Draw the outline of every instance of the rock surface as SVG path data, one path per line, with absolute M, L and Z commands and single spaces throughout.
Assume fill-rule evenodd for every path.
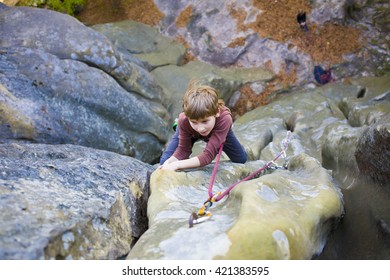
M 146 206 L 149 195 L 149 176 L 153 169 L 148 165 L 132 158 L 109 152 L 71 145 L 17 144 L 0 144 L 0 259 L 115 259 L 127 254 L 131 245 L 147 228 Z
M 388 189 L 390 186 L 390 160 L 389 162 L 390 154 L 390 113 L 387 117 L 377 122 L 370 125 L 364 132 L 359 139 L 355 154 L 356 159 L 360 172 L 370 177 L 380 184 L 385 185 Z
M 25 7 L 3 8 L 0 14 L 0 36 L 3 38 L 0 43 L 0 96 L 2 113 L 0 117 L 0 141 L 10 141 L 14 139 L 23 139 L 27 141 L 52 144 L 74 144 L 113 151 L 121 154 L 128 155 L 149 163 L 156 161 L 168 137 L 169 122 L 170 118 L 164 106 L 164 99 L 161 87 L 154 82 L 153 78 L 140 61 L 121 54 L 104 35 L 85 26 L 72 17 L 51 11 Z
M 142 54 L 142 61 L 133 55 L 128 41 L 117 42 L 67 16 L 52 12 L 45 14 L 34 9 L 10 8 L 0 4 L 0 31 L 2 35 L 0 51 L 0 224 L 1 259 L 17 259 L 71 258 L 76 259 L 115 259 L 129 254 L 128 259 L 215 258 L 235 259 L 252 258 L 292 259 L 329 258 L 335 259 L 358 258 L 389 258 L 389 194 L 387 188 L 388 156 L 377 165 L 377 152 L 388 151 L 389 77 L 351 79 L 318 87 L 313 85 L 293 92 L 287 88 L 280 92 L 272 103 L 247 113 L 236 120 L 232 128 L 249 153 L 250 161 L 243 165 L 229 163 L 224 155 L 214 190 L 221 190 L 268 162 L 278 153 L 288 130 L 293 132 L 287 153 L 290 163 L 288 170 L 269 171 L 257 178 L 239 185 L 227 198 L 212 206 L 213 218 L 189 231 L 187 225 L 189 213 L 198 209 L 206 198 L 208 181 L 213 165 L 184 172 L 154 172 L 151 181 L 152 194 L 148 204 L 150 227 L 147 231 L 146 206 L 150 173 L 155 170 L 149 163 L 156 161 L 171 132 L 170 120 L 181 107 L 181 95 L 190 77 L 198 77 L 218 88 L 229 105 L 237 96 L 237 88 L 247 82 L 264 90 L 275 76 L 270 72 L 257 67 L 244 72 L 237 69 L 223 69 L 200 61 L 181 66 L 181 50 L 163 66 L 154 60 L 161 49 L 149 45 L 150 55 Z M 216 245 L 208 255 L 206 245 L 198 239 L 209 234 Z M 277 56 L 290 54 L 296 50 L 281 46 L 271 50 Z M 156 30 L 137 25 L 137 34 L 151 32 L 151 37 L 156 36 Z M 382 184 L 378 186 L 371 184 L 370 176 Z M 83 147 L 79 145 L 114 151 L 114 153 Z M 227 61 L 236 54 L 232 51 L 230 56 L 219 56 Z M 350 59 L 359 63 L 368 64 L 367 60 Z M 28 26 L 31 33 L 17 31 Z M 275 44 L 269 40 L 263 40 L 264 45 Z M 144 44 L 169 40 L 157 39 Z M 197 34 L 197 26 L 188 26 Z M 197 143 L 194 154 L 202 148 Z M 134 159 L 119 154 L 132 155 Z M 350 64 L 354 71 L 361 71 Z M 132 244 L 140 238 L 132 249 Z M 78 145 L 59 145 L 65 143 Z
M 189 212 L 199 209 L 201 200 L 207 198 L 205 189 L 210 178 L 210 168 L 200 171 L 175 173 L 160 171 L 154 172 L 151 179 L 151 195 L 148 204 L 149 229 L 136 244 L 127 259 L 273 259 L 308 259 L 321 252 L 332 221 L 338 219 L 343 213 L 342 193 L 333 185 L 331 177 L 326 170 L 321 167 L 318 161 L 306 155 L 302 154 L 291 159 L 289 170 L 279 171 L 237 185 L 227 199 L 218 202 L 210 209 L 213 215 L 210 219 L 191 228 L 188 227 Z M 227 164 L 221 165 L 214 188 L 214 192 L 222 191 L 246 173 L 255 170 L 264 164 L 260 161 L 244 165 Z

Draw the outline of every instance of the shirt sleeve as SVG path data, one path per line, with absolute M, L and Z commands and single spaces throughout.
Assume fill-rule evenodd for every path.
M 173 155 L 175 157 L 179 160 L 188 159 L 192 152 L 192 139 L 191 141 L 192 135 L 191 128 L 188 120 L 184 114 L 185 113 L 181 113 L 179 116 L 178 120 L 179 138 L 179 143 L 177 148 Z

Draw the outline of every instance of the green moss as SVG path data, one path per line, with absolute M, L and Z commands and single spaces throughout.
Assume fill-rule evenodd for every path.
M 71 15 L 73 16 L 74 15 L 76 10 L 81 7 L 85 4 L 85 0 L 21 0 L 23 1 L 19 1 L 18 6 L 28 6 L 42 8 L 46 8 Z

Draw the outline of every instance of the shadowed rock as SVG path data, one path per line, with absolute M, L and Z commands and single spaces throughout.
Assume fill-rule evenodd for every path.
M 369 126 L 362 134 L 357 145 L 355 155 L 358 166 L 360 171 L 382 185 L 389 187 L 390 177 L 390 160 L 389 162 L 390 154 L 390 113 L 380 121 Z

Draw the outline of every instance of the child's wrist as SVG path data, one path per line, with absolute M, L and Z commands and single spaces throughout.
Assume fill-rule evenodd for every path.
M 174 163 L 175 167 L 175 171 L 176 170 L 180 169 L 180 161 L 175 161 Z

